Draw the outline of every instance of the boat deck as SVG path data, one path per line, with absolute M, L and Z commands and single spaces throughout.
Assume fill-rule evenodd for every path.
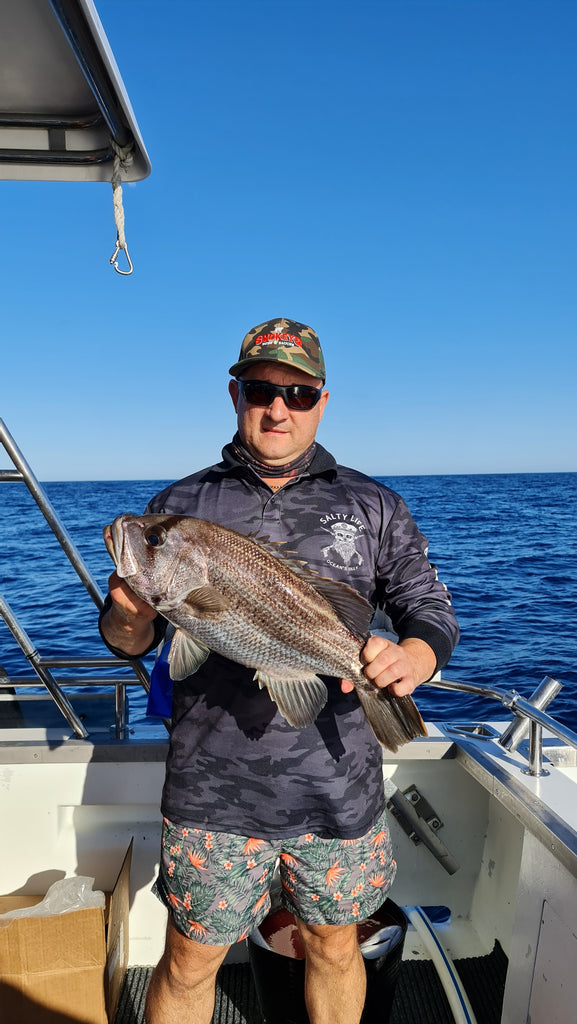
M 428 962 L 404 960 L 401 965 L 389 1024 L 453 1024 L 454 1018 L 434 967 Z M 489 956 L 463 959 L 455 962 L 468 996 L 478 1024 L 499 1024 L 507 969 L 507 959 L 498 943 Z M 217 983 L 217 995 L 213 1024 L 264 1024 L 249 963 L 224 964 L 221 969 Z M 144 1024 L 144 1002 L 152 968 L 131 968 L 127 973 L 114 1024 Z M 280 1017 L 267 1024 L 298 1024 L 292 1019 Z M 378 1022 L 366 1020 L 362 1024 L 387 1024 L 385 1018 L 380 1018 Z
M 423 842 L 414 843 L 393 813 L 389 819 L 399 867 L 392 896 L 399 907 L 447 908 L 450 918 L 437 926 L 438 937 L 457 968 L 479 1024 L 542 1018 L 552 995 L 568 1010 L 558 1021 L 574 1022 L 577 976 L 571 969 L 575 951 L 574 921 L 577 910 L 577 819 L 575 750 L 545 736 L 547 763 L 543 777 L 527 775 L 527 757 L 519 750 L 511 753 L 495 743 L 493 727 L 470 732 L 460 725 L 430 725 L 428 738 L 414 741 L 384 760 L 384 774 L 402 793 L 417 792 L 440 824 L 440 839 L 459 867 L 451 874 Z M 43 892 L 55 872 L 95 876 L 97 889 L 112 890 L 123 853 L 132 842 L 129 969 L 114 1024 L 141 1024 L 150 967 L 161 955 L 166 911 L 151 893 L 160 838 L 159 807 L 167 745 L 166 730 L 160 721 L 128 722 L 126 739 L 115 738 L 110 697 L 74 693 L 74 706 L 89 733 L 88 741 L 77 738 L 48 698 L 33 693 L 0 695 L 0 767 L 6 784 L 5 807 L 21 837 L 17 859 L 6 835 L 4 856 L 11 869 L 5 887 L 8 892 Z M 390 1024 L 452 1024 L 453 1015 L 422 938 L 409 927 Z M 263 1024 L 249 963 L 230 960 L 221 970 L 214 1024 Z M 275 1021 L 267 1017 L 267 1024 L 301 1024 L 297 1020 Z M 34 815 L 29 814 L 31 792 L 34 796 Z M 384 1011 L 374 1024 L 387 1024 Z M 563 974 L 555 965 L 569 963 Z

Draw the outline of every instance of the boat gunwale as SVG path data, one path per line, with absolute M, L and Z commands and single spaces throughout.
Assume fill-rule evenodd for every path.
M 481 785 L 533 835 L 551 851 L 556 859 L 573 874 L 577 874 L 577 830 L 567 820 L 571 812 L 571 796 L 575 807 L 574 793 L 575 781 L 553 766 L 548 764 L 545 776 L 530 777 L 526 770 L 527 761 L 520 755 L 507 754 L 494 742 L 489 746 L 485 740 L 462 738 L 456 743 L 455 758 Z M 566 790 L 568 798 L 564 803 L 564 816 L 553 804 L 553 796 L 557 802 Z M 573 811 L 573 818 L 577 827 L 577 811 Z

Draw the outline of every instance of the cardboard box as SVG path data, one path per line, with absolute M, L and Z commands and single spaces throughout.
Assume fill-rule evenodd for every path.
M 106 909 L 90 908 L 47 917 L 16 918 L 0 929 L 0 1019 L 3 1024 L 106 1024 L 113 1021 L 128 961 L 129 880 L 132 849 L 131 841 L 112 893 L 106 893 Z M 0 896 L 0 913 L 40 902 L 43 896 Z

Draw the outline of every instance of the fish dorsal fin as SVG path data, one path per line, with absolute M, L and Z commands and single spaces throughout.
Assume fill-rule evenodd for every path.
M 314 571 L 306 569 L 307 562 L 299 557 L 297 553 L 287 548 L 287 542 L 283 541 L 271 541 L 268 535 L 264 536 L 256 533 L 252 533 L 246 537 L 254 542 L 257 546 L 285 563 L 296 571 L 299 571 L 304 568 L 314 576 Z
M 191 590 L 184 599 L 183 604 L 190 613 L 192 615 L 197 618 L 213 618 L 217 617 L 228 609 L 230 604 L 228 600 L 221 592 L 207 584 L 204 584 Z
M 177 681 L 195 673 L 207 658 L 210 652 L 209 647 L 195 640 L 181 630 L 177 629 L 172 639 L 168 655 L 169 673 L 171 679 Z
M 282 561 L 301 578 L 307 582 L 322 596 L 329 602 L 349 630 L 362 639 L 367 636 L 374 613 L 374 609 L 366 599 L 346 583 L 322 576 L 308 567 L 307 562 L 299 558 L 296 552 L 286 549 L 286 542 L 272 542 L 267 538 L 254 533 L 249 538 L 270 554 Z
M 339 617 L 350 631 L 360 638 L 366 637 L 375 611 L 368 601 L 348 584 L 310 573 L 309 582 L 314 589 L 330 603 Z
M 302 728 L 312 724 L 326 703 L 328 696 L 327 688 L 324 682 L 315 675 L 298 680 L 282 680 L 272 677 L 261 671 L 256 671 L 254 678 L 258 680 L 260 688 L 266 687 L 271 698 L 277 705 L 282 715 L 293 727 Z
M 270 535 L 262 535 L 255 531 L 250 533 L 246 535 L 247 539 L 251 540 L 264 547 L 270 542 Z

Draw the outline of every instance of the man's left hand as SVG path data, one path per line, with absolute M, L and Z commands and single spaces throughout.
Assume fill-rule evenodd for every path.
M 389 687 L 391 692 L 398 696 L 410 694 L 421 683 L 431 678 L 436 668 L 436 656 L 427 643 L 417 638 L 409 638 L 397 644 L 380 636 L 370 636 L 361 653 L 365 676 L 379 688 Z M 342 692 L 351 692 L 355 687 L 349 680 L 341 680 Z

